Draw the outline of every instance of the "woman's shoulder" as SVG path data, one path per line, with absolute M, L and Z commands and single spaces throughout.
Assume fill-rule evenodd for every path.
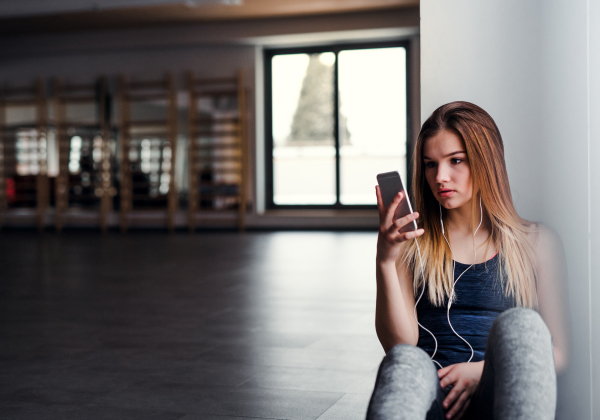
M 558 250 L 562 250 L 563 246 L 559 235 L 554 229 L 540 222 L 531 222 L 527 221 L 525 225 L 527 238 L 534 250 L 536 254 L 549 252 L 550 251 L 556 252 Z

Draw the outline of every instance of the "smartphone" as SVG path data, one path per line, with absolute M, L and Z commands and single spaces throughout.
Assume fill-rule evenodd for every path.
M 404 193 L 404 197 L 396 209 L 393 219 L 394 221 L 413 212 L 408 196 L 402 182 L 400 175 L 396 170 L 391 172 L 382 173 L 377 175 L 377 179 L 380 189 L 383 202 L 386 208 L 387 209 L 397 194 L 401 191 Z M 414 231 L 418 228 L 415 220 L 402 227 L 399 232 L 405 232 Z

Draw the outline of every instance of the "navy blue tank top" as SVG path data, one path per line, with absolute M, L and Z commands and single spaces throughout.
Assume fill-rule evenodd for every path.
M 514 297 L 507 297 L 504 292 L 498 270 L 499 257 L 497 253 L 493 258 L 483 263 L 472 265 L 456 283 L 455 290 L 456 298 L 450 309 L 450 320 L 456 332 L 469 342 L 474 351 L 473 362 L 483 360 L 487 338 L 494 319 L 502 312 L 515 306 Z M 447 300 L 442 306 L 436 307 L 431 304 L 426 290 L 417 307 L 418 322 L 434 334 L 438 343 L 438 348 L 434 359 L 444 367 L 456 363 L 467 362 L 472 352 L 467 345 L 454 334 L 448 323 L 447 316 Z M 419 327 L 419 338 L 417 346 L 423 349 L 431 356 L 435 347 L 434 340 L 428 332 Z M 455 280 L 470 265 L 456 262 L 454 276 Z

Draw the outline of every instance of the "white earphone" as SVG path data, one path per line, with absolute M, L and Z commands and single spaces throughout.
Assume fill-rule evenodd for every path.
M 471 362 L 474 356 L 474 351 L 470 343 L 457 333 L 451 323 L 449 314 L 451 305 L 455 295 L 455 286 L 459 279 L 475 264 L 477 256 L 477 251 L 474 243 L 474 259 L 472 264 L 470 265 L 454 280 L 452 290 L 448 300 L 447 315 L 448 323 L 454 334 L 464 342 L 467 344 L 471 351 L 471 356 L 467 362 Z M 413 315 L 417 324 L 431 335 L 435 343 L 435 348 L 433 353 L 431 356 L 432 361 L 442 368 L 442 367 L 434 358 L 437 352 L 438 344 L 434 334 L 418 322 L 416 315 L 416 308 L 424 293 L 425 288 L 424 271 L 420 248 L 417 240 L 415 237 L 415 242 L 416 242 L 423 282 L 423 286 L 420 294 L 414 306 Z M 449 242 L 445 235 L 445 232 L 442 215 L 441 204 L 439 204 L 440 214 L 440 219 L 442 234 L 451 252 L 453 264 L 453 274 L 455 270 L 455 262 L 453 252 Z M 482 224 L 483 216 L 481 197 L 480 195 L 480 222 L 472 236 L 475 236 Z

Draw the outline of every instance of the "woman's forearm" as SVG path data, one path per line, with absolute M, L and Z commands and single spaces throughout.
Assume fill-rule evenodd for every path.
M 423 229 L 407 232 L 399 232 L 402 228 L 418 218 L 418 212 L 411 213 L 394 221 L 395 211 L 403 198 L 405 199 L 403 191 L 398 193 L 387 208 L 384 204 L 379 187 L 376 187 L 377 202 L 380 219 L 379 233 L 377 243 L 376 274 L 377 288 L 375 324 L 378 337 L 386 353 L 396 344 L 404 343 L 416 345 L 418 340 L 418 328 L 413 316 L 414 297 L 412 287 L 412 275 L 410 277 L 404 268 L 396 269 L 395 262 L 399 257 L 403 243 L 416 238 L 424 233 Z
M 397 344 L 409 344 L 416 345 L 418 340 L 418 330 L 414 318 L 412 305 L 408 305 L 407 301 L 412 300 L 405 297 L 407 291 L 402 289 L 395 266 L 393 262 L 379 262 L 378 260 L 376 269 L 377 289 L 375 325 L 378 337 L 383 347 L 386 352 Z

